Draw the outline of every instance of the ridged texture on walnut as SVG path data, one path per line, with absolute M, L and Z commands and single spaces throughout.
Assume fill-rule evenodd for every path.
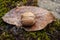
M 31 12 L 26 12 L 22 14 L 21 15 L 21 21 L 22 25 L 27 26 L 32 26 L 35 22 L 35 15 Z

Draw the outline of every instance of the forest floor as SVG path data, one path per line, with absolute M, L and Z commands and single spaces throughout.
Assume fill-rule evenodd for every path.
M 15 1 L 11 0 L 0 0 L 0 40 L 60 40 L 60 20 L 58 19 L 55 20 L 57 21 L 50 23 L 52 24 L 48 24 L 46 28 L 42 30 L 33 32 L 28 32 L 20 28 L 21 29 L 18 29 L 14 26 L 6 23 L 4 22 L 3 21 L 1 17 L 5 15 L 7 12 L 17 6 L 15 5 L 19 3 L 20 3 L 20 6 L 26 5 L 30 6 L 29 5 L 35 6 L 39 6 L 37 5 L 37 1 L 35 0 L 34 0 L 31 2 L 30 3 L 31 0 L 30 1 L 24 0 L 13 0 Z M 60 3 L 59 0 L 58 2 Z

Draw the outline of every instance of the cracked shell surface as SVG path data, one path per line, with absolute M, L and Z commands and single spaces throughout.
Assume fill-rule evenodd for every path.
M 21 14 L 25 13 L 26 12 L 32 12 L 36 17 L 35 21 L 36 19 L 36 21 L 34 25 L 30 27 L 22 27 L 27 31 L 35 31 L 43 29 L 50 23 L 55 20 L 54 15 L 53 17 L 52 13 L 45 9 L 39 7 L 29 6 L 20 6 L 22 7 L 17 7 L 11 10 L 7 13 L 6 12 L 6 16 L 5 14 L 2 18 L 4 21 L 4 22 L 14 25 L 18 26 L 22 26 L 21 21 Z

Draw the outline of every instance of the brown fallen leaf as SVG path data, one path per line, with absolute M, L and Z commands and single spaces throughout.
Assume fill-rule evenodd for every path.
M 6 16 L 5 14 L 2 18 L 4 21 L 5 22 L 10 24 L 15 25 L 18 27 L 22 27 L 27 31 L 35 31 L 43 29 L 50 23 L 54 21 L 55 19 L 51 12 L 45 9 L 39 7 L 31 6 L 20 6 L 22 7 L 17 7 L 11 10 L 7 13 L 6 12 Z M 25 28 L 21 22 L 23 20 L 21 18 L 21 14 L 25 14 L 23 13 L 28 12 L 29 13 L 30 12 L 35 15 L 35 21 L 34 19 L 35 23 L 29 27 L 27 24 L 27 28 L 26 26 Z M 30 18 L 29 16 L 27 19 L 29 22 L 28 18 Z M 26 23 L 28 24 L 29 24 L 30 23 Z M 27 16 L 28 16 L 28 15 L 27 14 Z M 27 22 L 27 21 L 26 20 L 26 22 Z M 32 22 L 33 22 L 33 21 L 32 20 Z

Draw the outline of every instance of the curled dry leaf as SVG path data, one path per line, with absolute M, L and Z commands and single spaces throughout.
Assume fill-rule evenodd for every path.
M 19 26 L 23 28 L 27 31 L 35 31 L 43 29 L 50 23 L 55 20 L 54 15 L 53 17 L 52 13 L 45 9 L 39 7 L 29 6 L 20 6 L 22 7 L 17 7 L 13 9 L 7 13 L 6 12 L 6 16 L 5 14 L 2 18 L 5 22 L 10 24 L 15 25 L 18 27 L 19 27 Z M 26 27 L 22 25 L 27 25 L 27 27 Z M 28 26 L 29 25 L 31 26 Z

